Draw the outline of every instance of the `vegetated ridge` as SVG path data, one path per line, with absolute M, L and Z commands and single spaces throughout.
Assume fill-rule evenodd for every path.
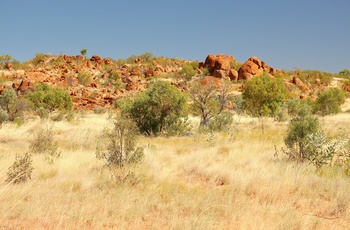
M 265 75 L 283 78 L 285 85 L 290 93 L 290 97 L 303 98 L 310 97 L 314 100 L 321 91 L 330 87 L 341 87 L 350 92 L 350 86 L 344 85 L 335 80 L 336 75 L 315 70 L 300 70 L 286 71 L 273 68 L 263 61 L 256 57 L 251 57 L 244 63 L 238 62 L 233 56 L 222 54 L 215 55 L 209 54 L 203 62 L 160 57 L 154 57 L 152 53 L 147 53 L 137 56 L 132 56 L 125 60 L 121 59 L 115 60 L 94 55 L 90 58 L 82 55 L 73 56 L 61 55 L 46 55 L 38 53 L 33 59 L 23 63 L 8 60 L 0 65 L 0 93 L 6 88 L 13 88 L 19 96 L 23 95 L 35 89 L 35 83 L 46 83 L 54 87 L 62 88 L 69 93 L 73 101 L 74 109 L 90 110 L 100 107 L 111 108 L 115 101 L 126 96 L 132 95 L 147 88 L 148 84 L 156 79 L 169 81 L 183 91 L 187 89 L 190 82 L 198 80 L 202 81 L 224 79 L 230 80 L 233 84 L 232 91 L 238 94 L 244 89 L 245 82 L 253 77 Z

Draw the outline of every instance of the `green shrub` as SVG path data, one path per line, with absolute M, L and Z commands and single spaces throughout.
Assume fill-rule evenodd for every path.
M 25 119 L 20 117 L 15 117 L 12 122 L 18 126 L 16 127 L 18 127 L 22 126 L 25 122 Z
M 129 164 L 133 163 L 137 163 L 141 161 L 143 157 L 143 148 L 136 148 L 137 142 L 137 137 L 138 129 L 135 123 L 130 119 L 124 116 L 118 116 L 114 121 L 114 128 L 110 130 L 106 129 L 103 133 L 99 138 L 98 145 L 96 149 L 96 156 L 98 159 L 102 159 L 106 161 L 106 166 L 111 167 L 123 167 Z
M 286 102 L 286 106 L 288 114 L 292 116 L 304 116 L 308 114 L 312 114 L 314 105 L 314 102 L 309 99 L 303 99 L 305 100 L 297 99 L 288 99 Z
M 75 115 L 76 115 L 75 111 L 71 110 L 70 110 L 66 113 L 65 117 L 64 117 L 67 122 L 74 123 L 79 122 L 79 121 Z
M 150 62 L 151 61 L 155 58 L 153 53 L 151 52 L 146 52 L 142 54 L 137 57 L 140 58 L 144 61 L 146 62 Z
M 92 80 L 92 76 L 90 72 L 82 71 L 78 73 L 77 77 L 79 84 L 86 86 L 90 85 L 91 84 L 93 79 Z
M 19 61 L 15 59 L 14 58 L 11 62 L 13 69 L 18 70 L 27 70 L 29 67 L 25 64 L 27 63 L 22 63 Z
M 60 112 L 50 117 L 51 120 L 57 122 L 62 121 L 64 118 L 64 114 L 61 110 Z
M 259 77 L 255 77 L 249 80 L 244 88 L 243 96 L 244 104 L 245 109 L 248 114 L 255 117 L 270 116 L 275 116 L 278 111 L 280 111 L 287 93 L 287 91 L 282 80 L 280 79 L 274 79 L 266 75 Z
M 16 118 L 24 120 L 24 112 L 28 110 L 29 110 L 29 104 L 26 99 L 20 98 L 22 99 L 18 99 L 15 91 L 11 88 L 5 88 L 0 97 L 0 108 L 1 108 L 7 112 L 9 122 L 10 121 L 14 121 Z
M 42 119 L 46 119 L 49 118 L 49 111 L 46 109 L 42 107 L 40 107 L 35 110 L 35 111 L 38 116 Z
M 196 68 L 198 67 L 198 63 L 194 62 L 190 62 L 188 63 L 187 63 L 183 65 L 181 71 L 180 69 L 179 74 L 187 80 L 189 80 L 194 76 L 198 73 L 197 72 Z
M 350 70 L 348 69 L 343 69 L 343 70 L 339 72 L 337 76 L 340 77 L 347 79 L 350 79 Z
M 345 103 L 346 96 L 344 91 L 340 89 L 336 88 L 332 88 L 321 92 L 317 99 L 316 99 L 314 107 L 314 112 L 319 114 L 322 116 L 330 115 L 339 113 L 341 110 L 341 105 Z
M 116 89 L 125 89 L 125 83 L 122 82 L 122 78 L 117 70 L 111 70 L 108 77 L 105 81 L 104 84 L 108 83 L 112 84 L 115 88 Z
M 45 58 L 44 54 L 40 53 L 36 53 L 34 58 L 32 60 L 33 65 L 38 65 L 44 63 L 44 58 Z
M 202 75 L 205 76 L 210 76 L 210 71 L 206 68 L 204 68 L 203 71 Z
M 287 136 L 285 137 L 284 141 L 287 147 L 287 151 L 284 152 L 292 159 L 299 161 L 304 161 L 308 157 L 308 153 L 306 149 L 307 143 L 307 136 L 317 133 L 320 129 L 319 121 L 317 117 L 309 114 L 298 116 L 294 117 L 290 122 L 288 128 Z
M 15 109 L 17 102 L 17 96 L 15 90 L 11 88 L 5 88 L 0 97 L 0 104 L 1 108 L 5 110 L 8 114 L 11 114 Z
M 154 58 L 154 56 L 152 52 L 147 52 L 145 53 L 144 53 L 138 56 L 134 55 L 131 55 L 131 56 L 127 58 L 126 62 L 130 64 L 136 63 L 135 62 L 138 57 L 139 58 L 144 62 L 149 62 L 153 60 Z
M 73 106 L 73 103 L 69 94 L 64 90 L 59 88 L 55 89 L 54 89 L 50 86 L 47 84 L 37 84 L 35 88 L 35 91 L 31 92 L 29 92 L 26 96 L 26 98 L 30 100 L 36 108 L 40 108 L 41 107 L 48 110 L 50 112 L 54 111 L 55 109 L 64 110 L 71 110 Z
M 188 118 L 182 118 L 175 121 L 166 128 L 166 130 L 164 130 L 164 135 L 167 136 L 183 136 L 188 134 L 191 130 L 192 126 L 191 126 L 189 121 Z
M 332 74 L 328 73 L 324 73 L 320 74 L 319 78 L 321 83 L 325 85 L 328 85 L 332 82 L 333 78 Z
M 6 64 L 5 63 L 9 62 L 12 58 L 12 56 L 7 54 L 3 54 L 5 55 L 1 55 L 0 58 L 0 67 L 2 67 Z
M 7 177 L 7 182 L 16 184 L 25 182 L 29 179 L 31 179 L 31 174 L 33 170 L 32 163 L 31 155 L 27 153 L 22 156 L 20 155 L 16 155 L 16 159 L 14 163 L 8 168 Z
M 223 131 L 229 131 L 233 122 L 233 118 L 232 113 L 225 111 L 223 111 L 223 112 L 214 116 L 212 120 L 208 123 L 208 128 L 207 126 L 208 131 L 212 132 Z
M 127 103 L 119 103 L 123 114 L 127 114 L 132 120 L 134 120 L 141 133 L 148 135 L 156 135 L 165 133 L 168 128 L 179 122 L 179 120 L 187 117 L 187 101 L 185 96 L 174 86 L 167 82 L 161 81 L 153 82 L 146 91 L 142 92 L 132 101 L 128 100 Z
M 321 130 L 317 131 L 318 132 L 308 134 L 306 137 L 305 144 L 305 156 L 307 160 L 317 168 L 319 168 L 324 165 L 331 164 L 333 158 L 336 153 L 336 148 L 337 142 L 331 141 L 329 137 Z

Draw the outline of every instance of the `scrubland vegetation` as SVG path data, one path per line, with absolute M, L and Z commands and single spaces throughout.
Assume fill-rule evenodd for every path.
M 7 181 L 7 170 L 12 164 L 17 154 L 22 154 L 29 150 L 30 142 L 36 129 L 41 126 L 52 125 L 41 121 L 37 118 L 19 127 L 13 124 L 4 124 L 0 132 L 2 153 L 0 158 L 1 170 L 0 176 L 1 226 L 7 229 L 99 229 L 104 228 L 127 229 L 174 229 L 178 228 L 191 229 L 301 229 L 346 229 L 349 224 L 350 185 L 349 178 L 342 169 L 334 166 L 326 166 L 319 169 L 308 163 L 291 161 L 280 151 L 275 151 L 283 146 L 288 124 L 275 122 L 271 119 L 266 121 L 264 134 L 257 119 L 242 117 L 236 131 L 213 133 L 199 133 L 186 137 L 143 137 L 139 139 L 138 146 L 144 148 L 143 162 L 116 169 L 118 175 L 124 175 L 125 180 L 117 180 L 105 166 L 105 161 L 97 159 L 95 155 L 96 141 L 104 128 L 109 125 L 107 114 L 99 115 L 88 113 L 76 125 L 65 121 L 55 122 L 52 130 L 62 155 L 50 165 L 42 154 L 32 154 L 33 173 L 30 180 L 25 183 L 12 184 Z M 341 114 L 331 117 L 325 117 L 321 121 L 327 133 L 333 135 L 343 127 L 349 127 L 349 114 Z M 196 118 L 193 125 L 198 125 Z
M 338 87 L 331 87 L 318 92 L 315 99 L 297 99 L 294 87 L 287 89 L 282 77 L 265 75 L 246 80 L 243 93 L 234 92 L 238 84 L 223 80 L 202 82 L 208 72 L 204 70 L 199 76 L 195 70 L 196 62 L 186 62 L 181 70 L 173 74 L 172 78 L 184 78 L 188 83 L 182 91 L 169 81 L 162 79 L 152 79 L 146 89 L 116 101 L 113 108 L 96 107 L 93 111 L 73 111 L 73 102 L 65 90 L 38 83 L 32 91 L 19 97 L 14 90 L 5 88 L 0 96 L 0 228 L 13 229 L 347 229 L 350 223 L 350 120 L 348 94 Z M 318 71 L 307 71 L 295 70 L 300 78 L 322 84 L 331 84 L 334 77 Z M 153 53 L 144 54 L 117 61 L 122 64 L 133 63 L 140 58 L 146 61 L 145 65 L 152 65 Z M 81 72 L 76 76 L 81 85 L 89 85 L 92 77 L 87 73 Z M 121 87 L 121 77 L 118 72 L 113 72 L 106 81 Z M 37 54 L 31 63 L 42 63 L 43 55 Z M 345 80 L 348 76 L 348 72 L 344 70 L 338 74 Z M 234 62 L 232 66 L 239 69 L 240 63 Z M 86 55 L 87 49 L 82 49 L 81 54 Z M 6 56 L 4 60 L 9 61 L 12 57 Z

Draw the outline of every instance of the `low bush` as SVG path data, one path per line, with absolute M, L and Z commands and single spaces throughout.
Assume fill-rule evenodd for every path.
M 190 63 L 185 63 L 182 67 L 182 68 L 179 72 L 180 75 L 187 80 L 189 80 L 194 76 L 198 73 L 197 72 L 196 68 L 198 67 L 198 63 L 196 62 L 188 62 Z
M 23 155 L 16 155 L 16 158 L 14 163 L 8 168 L 7 177 L 7 182 L 17 184 L 19 183 L 23 183 L 30 179 L 31 179 L 31 175 L 33 170 L 31 155 L 27 153 Z
M 332 88 L 332 89 L 325 90 L 322 92 L 320 94 L 317 98 L 315 102 L 314 108 L 314 112 L 321 115 L 322 116 L 330 115 L 339 113 L 341 110 L 341 105 L 345 103 L 346 96 L 344 91 L 340 89 L 336 88 Z
M 293 159 L 297 161 L 303 161 L 308 158 L 308 153 L 306 149 L 307 145 L 306 139 L 308 135 L 311 135 L 316 133 L 320 130 L 320 126 L 319 122 L 318 117 L 308 114 L 305 115 L 297 116 L 292 119 L 289 124 L 287 135 L 284 140 L 285 144 L 287 147 L 287 151 L 284 152 L 289 156 L 289 158 Z
M 73 106 L 73 103 L 69 93 L 64 90 L 59 88 L 55 89 L 54 89 L 50 86 L 47 84 L 37 84 L 34 91 L 33 92 L 29 92 L 26 96 L 26 98 L 32 102 L 35 108 L 39 108 L 41 107 L 48 110 L 50 112 L 54 111 L 55 109 L 62 110 L 71 110 Z
M 35 111 L 38 116 L 42 119 L 46 119 L 49 118 L 49 111 L 46 109 L 42 107 L 40 107 L 35 110 Z
M 43 63 L 44 63 L 44 61 L 45 55 L 41 53 L 36 53 L 34 58 L 33 58 L 31 62 L 34 64 L 32 65 L 39 65 Z
M 208 131 L 213 132 L 225 131 L 229 131 L 233 123 L 233 114 L 227 111 L 223 111 L 222 113 L 218 114 L 212 118 L 209 122 L 207 127 L 204 128 L 208 130 Z
M 11 88 L 6 88 L 2 93 L 0 96 L 0 108 L 4 110 L 5 111 L 7 115 L 7 119 L 10 121 L 14 121 L 15 119 L 19 119 L 24 120 L 24 112 L 30 109 L 30 108 L 29 104 L 27 100 L 23 98 L 18 99 L 15 90 Z
M 58 142 L 54 141 L 54 134 L 52 128 L 53 127 L 48 127 L 44 128 L 40 127 L 34 135 L 33 139 L 30 141 L 30 145 L 29 147 L 32 152 L 36 154 L 44 154 L 45 156 L 45 160 L 50 164 L 54 163 L 54 160 L 60 157 L 60 153 L 58 150 Z
M 158 135 L 168 133 L 169 129 L 173 129 L 175 124 L 182 124 L 179 120 L 187 118 L 187 101 L 185 96 L 174 86 L 167 82 L 161 81 L 153 82 L 146 91 L 139 93 L 137 97 L 133 100 L 127 99 L 117 103 L 123 114 L 131 118 L 136 124 L 140 132 L 147 135 Z
M 304 116 L 312 113 L 314 105 L 314 103 L 312 100 L 308 99 L 303 99 L 305 100 L 291 98 L 286 101 L 286 106 L 288 114 L 289 115 L 294 117 L 295 116 Z
M 91 84 L 93 79 L 92 80 L 92 76 L 91 73 L 84 71 L 78 73 L 77 77 L 79 84 L 86 86 L 90 85 Z
M 98 159 L 102 159 L 106 161 L 106 166 L 111 167 L 123 167 L 129 164 L 136 163 L 140 162 L 143 157 L 143 149 L 138 147 L 137 146 L 137 139 L 138 129 L 135 123 L 130 119 L 124 116 L 118 116 L 114 121 L 114 129 L 106 129 L 99 138 L 98 145 L 96 149 L 96 156 Z

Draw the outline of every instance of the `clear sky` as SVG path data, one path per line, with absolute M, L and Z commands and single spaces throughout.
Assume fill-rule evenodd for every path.
M 256 56 L 274 68 L 292 70 L 295 66 L 304 69 L 315 69 L 335 73 L 345 68 L 350 69 L 350 0 L 251 0 L 247 1 L 223 0 L 146 0 L 130 0 L 126 1 L 106 0 L 0 0 L 0 55 L 7 54 L 21 61 L 32 59 L 36 53 L 78 55 L 83 47 L 88 49 L 87 56 L 98 55 L 115 59 L 151 52 L 156 56 L 174 57 L 183 59 L 204 61 L 207 55 L 222 53 L 233 55 L 238 61 L 244 62 L 251 56 Z

